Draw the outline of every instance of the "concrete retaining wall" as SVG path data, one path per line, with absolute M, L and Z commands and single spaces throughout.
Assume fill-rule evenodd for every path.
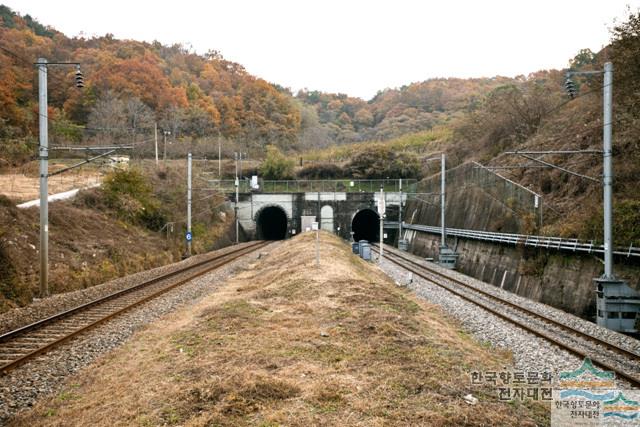
M 591 319 L 595 318 L 595 294 L 592 279 L 601 275 L 603 271 L 602 261 L 594 256 L 573 254 L 532 248 L 517 247 L 472 240 L 449 238 L 448 245 L 455 248 L 460 255 L 458 259 L 458 270 L 473 277 L 531 299 L 542 302 L 582 317 Z M 411 231 L 406 234 L 413 236 L 409 250 L 417 255 L 437 259 L 440 235 Z M 640 266 L 632 264 L 628 261 L 618 259 L 615 265 L 616 276 L 623 278 L 635 289 L 640 289 Z

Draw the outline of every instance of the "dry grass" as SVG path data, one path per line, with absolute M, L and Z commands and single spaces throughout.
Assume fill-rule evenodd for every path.
M 331 235 L 322 233 L 321 268 L 314 267 L 313 235 L 307 232 L 284 244 L 223 285 L 219 291 L 196 306 L 174 314 L 146 328 L 122 348 L 103 358 L 91 372 L 84 372 L 71 379 L 63 392 L 42 402 L 12 422 L 17 426 L 48 425 L 230 425 L 348 425 L 352 426 L 405 425 L 539 425 L 548 423 L 547 410 L 539 405 L 513 405 L 497 402 L 493 390 L 470 387 L 468 372 L 474 369 L 497 368 L 509 363 L 508 355 L 488 350 L 473 341 L 435 307 L 420 301 L 394 284 L 373 265 L 367 264 L 349 253 L 349 248 Z M 476 406 L 467 405 L 460 397 L 471 392 L 481 400 Z

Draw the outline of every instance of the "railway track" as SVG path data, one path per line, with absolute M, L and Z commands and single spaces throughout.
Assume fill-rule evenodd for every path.
M 91 329 L 123 313 L 194 279 L 259 249 L 270 243 L 260 241 L 234 249 L 223 254 L 219 254 L 144 281 L 131 287 L 113 293 L 106 296 L 6 333 L 0 335 L 0 372 L 5 373 Z
M 577 329 L 571 325 L 552 318 L 547 315 L 508 300 L 494 293 L 485 291 L 408 257 L 402 253 L 385 245 L 384 257 L 389 261 L 433 284 L 445 289 L 459 297 L 480 307 L 501 318 L 582 358 L 589 357 L 594 363 L 607 370 L 615 372 L 618 378 L 622 378 L 635 387 L 640 387 L 640 354 L 633 350 Z M 375 251 L 379 252 L 378 245 L 372 245 Z

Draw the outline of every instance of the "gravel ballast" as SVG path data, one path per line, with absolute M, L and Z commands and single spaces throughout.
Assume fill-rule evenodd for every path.
M 136 330 L 168 313 L 188 304 L 192 304 L 214 291 L 220 283 L 256 260 L 258 256 L 263 257 L 278 243 L 262 248 L 172 290 L 86 333 L 66 344 L 0 377 L 0 425 L 4 425 L 11 416 L 22 409 L 31 407 L 37 399 L 44 395 L 56 392 L 63 383 L 66 377 L 86 367 L 99 357 L 125 342 Z M 39 301 L 23 310 L 14 310 L 4 314 L 0 320 L 12 322 L 12 329 L 48 316 L 61 310 L 70 308 L 132 285 L 141 281 L 212 256 L 212 253 L 192 257 L 181 262 L 128 276 L 85 290 L 59 295 Z M 223 254 L 238 247 L 229 247 L 214 253 Z
M 478 340 L 500 349 L 512 351 L 515 369 L 527 371 L 548 371 L 557 372 L 576 369 L 583 362 L 580 358 L 514 325 L 430 282 L 402 268 L 390 261 L 383 259 L 379 266 L 400 285 L 406 287 L 427 300 L 442 307 L 444 311 L 460 321 L 463 327 Z M 401 254 L 476 288 L 500 297 L 588 333 L 636 352 L 640 352 L 640 341 L 601 327 L 595 324 L 544 304 L 519 296 L 455 271 L 448 270 L 407 253 Z M 627 388 L 628 384 L 620 382 L 620 386 Z

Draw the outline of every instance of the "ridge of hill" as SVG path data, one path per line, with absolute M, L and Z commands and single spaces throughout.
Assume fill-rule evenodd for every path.
M 504 77 L 473 79 L 433 79 L 379 92 L 373 99 L 367 101 L 345 95 L 303 90 L 294 95 L 290 90 L 252 75 L 239 64 L 227 60 L 214 49 L 200 56 L 179 44 L 169 46 L 132 40 L 119 40 L 110 34 L 94 38 L 68 37 L 53 28 L 43 25 L 27 15 L 22 16 L 0 4 L 0 140 L 12 142 L 3 156 L 5 164 L 23 160 L 34 154 L 28 142 L 34 142 L 37 134 L 37 77 L 32 64 L 39 56 L 52 61 L 80 62 L 85 79 L 85 90 L 77 90 L 73 85 L 73 69 L 50 67 L 49 97 L 50 137 L 53 143 L 71 143 L 95 139 L 116 141 L 152 138 L 156 121 L 160 130 L 170 132 L 172 140 L 192 141 L 221 136 L 243 147 L 262 153 L 265 145 L 274 143 L 284 149 L 318 147 L 339 143 L 387 139 L 411 132 L 428 130 L 447 121 L 492 89 L 514 80 Z

